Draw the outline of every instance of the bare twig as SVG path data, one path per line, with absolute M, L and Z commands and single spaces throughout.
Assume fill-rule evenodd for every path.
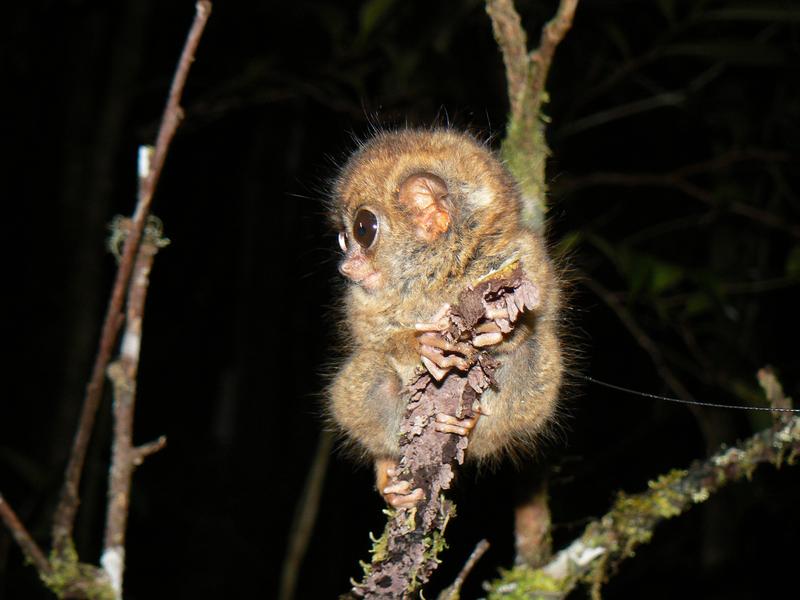
M 132 460 L 134 465 L 138 466 L 142 464 L 145 458 L 156 453 L 165 447 L 167 442 L 167 437 L 162 435 L 157 439 L 134 448 L 132 448 Z
M 527 35 L 522 27 L 520 17 L 514 7 L 513 0 L 486 0 L 486 10 L 491 19 L 495 38 L 501 50 L 506 71 L 509 101 L 511 106 L 512 119 L 522 112 L 522 104 L 525 90 L 528 85 L 529 57 L 527 46 Z
M 483 539 L 478 543 L 459 573 L 453 583 L 440 593 L 438 600 L 458 600 L 460 597 L 460 591 L 466 578 L 480 559 L 485 553 L 489 549 L 490 545 L 487 540 Z
M 0 493 L 0 517 L 23 552 L 25 556 L 35 567 L 40 574 L 45 576 L 51 573 L 51 567 L 46 557 L 39 546 L 32 537 L 11 507 Z
M 530 61 L 536 65 L 532 86 L 532 92 L 536 98 L 541 98 L 545 91 L 546 80 L 556 48 L 571 27 L 577 5 L 579 0 L 560 0 L 556 15 L 543 28 L 538 49 L 530 54 Z
M 154 193 L 171 142 L 181 118 L 182 112 L 179 103 L 192 61 L 211 9 L 211 3 L 207 0 L 200 0 L 196 5 L 196 14 L 185 44 L 172 84 L 158 135 L 151 168 L 145 181 L 141 187 L 129 235 L 125 243 L 102 329 L 98 351 L 86 392 L 79 422 L 65 474 L 65 478 L 53 524 L 53 541 L 55 552 L 63 554 L 69 547 L 79 502 L 79 488 L 84 462 L 98 407 L 102 396 L 103 380 L 123 318 L 122 311 L 126 290 L 129 282 Z
M 754 435 L 737 446 L 722 449 L 705 461 L 697 461 L 686 470 L 676 470 L 650 482 L 648 490 L 636 495 L 620 494 L 610 511 L 600 519 L 589 524 L 581 536 L 557 554 L 550 563 L 539 569 L 517 567 L 492 585 L 493 590 L 526 594 L 535 598 L 540 584 L 543 591 L 559 590 L 556 597 L 563 598 L 582 580 L 602 581 L 606 570 L 613 570 L 624 560 L 633 556 L 638 546 L 649 541 L 657 524 L 664 520 L 678 516 L 696 504 L 703 502 L 728 483 L 750 476 L 759 464 L 770 463 L 777 467 L 783 464 L 793 464 L 800 453 L 800 417 L 791 417 L 781 428 L 769 428 Z M 522 588 L 520 581 L 535 582 L 532 586 Z M 499 592 L 496 597 L 504 597 Z
M 160 228 L 147 228 L 145 236 L 140 246 L 129 287 L 125 332 L 122 339 L 120 359 L 109 366 L 108 374 L 113 384 L 114 396 L 113 418 L 114 422 L 112 457 L 110 470 L 104 547 L 101 562 L 118 599 L 122 597 L 122 582 L 125 559 L 125 537 L 130 497 L 131 480 L 134 468 L 140 463 L 145 455 L 154 452 L 165 444 L 165 438 L 136 449 L 133 445 L 133 425 L 136 383 L 140 352 L 145 300 L 149 282 L 149 275 L 155 255 L 164 242 L 160 235 Z
M 303 492 L 292 525 L 288 550 L 283 566 L 278 600 L 291 600 L 294 595 L 302 561 L 306 552 L 316 518 L 327 467 L 333 445 L 333 435 L 328 431 L 322 431 L 311 469 L 308 474 Z

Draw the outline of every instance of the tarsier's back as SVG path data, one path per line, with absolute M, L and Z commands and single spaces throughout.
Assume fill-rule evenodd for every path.
M 350 281 L 346 293 L 346 326 L 352 331 L 353 349 L 331 386 L 331 415 L 347 436 L 374 458 L 390 460 L 398 455 L 398 427 L 405 409 L 404 387 L 422 365 L 436 376 L 459 366 L 458 351 L 437 341 L 419 325 L 440 318 L 463 290 L 512 265 L 518 265 L 537 291 L 537 307 L 525 313 L 512 332 L 487 322 L 484 348 L 502 364 L 496 374 L 497 385 L 481 397 L 481 416 L 470 430 L 468 457 L 483 460 L 531 448 L 553 417 L 563 367 L 558 334 L 559 288 L 541 237 L 522 223 L 520 196 L 514 179 L 491 151 L 471 137 L 448 129 L 382 131 L 356 151 L 342 170 L 335 187 L 333 213 L 344 257 L 339 269 Z

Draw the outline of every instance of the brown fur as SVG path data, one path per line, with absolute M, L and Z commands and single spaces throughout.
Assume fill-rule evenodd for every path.
M 336 183 L 332 217 L 342 231 L 348 232 L 357 211 L 364 206 L 378 215 L 380 226 L 374 246 L 366 250 L 350 247 L 356 243 L 348 239 L 348 257 L 358 268 L 381 274 L 373 287 L 350 283 L 344 296 L 346 325 L 350 328 L 352 351 L 330 387 L 331 415 L 342 430 L 375 458 L 398 456 L 398 428 L 406 407 L 401 391 L 420 362 L 414 324 L 428 321 L 445 302 L 454 304 L 461 291 L 495 269 L 518 258 L 526 275 L 540 290 L 540 308 L 526 315 L 502 343 L 489 348 L 502 365 L 497 374 L 498 388 L 487 391 L 481 401 L 486 410 L 471 435 L 468 458 L 483 460 L 532 448 L 553 416 L 562 376 L 562 361 L 558 330 L 560 288 L 542 239 L 520 222 L 521 199 L 513 178 L 492 153 L 466 134 L 441 129 L 379 132 L 349 159 Z M 400 187 L 410 176 L 420 173 L 431 173 L 446 183 L 448 193 L 441 203 L 448 219 L 446 231 L 424 236 L 420 231 L 420 217 L 400 197 Z

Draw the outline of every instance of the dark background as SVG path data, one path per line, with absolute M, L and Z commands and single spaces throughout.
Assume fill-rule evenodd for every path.
M 373 126 L 452 124 L 500 142 L 507 112 L 503 66 L 482 4 L 474 0 L 437 2 L 365 1 L 216 2 L 185 95 L 186 118 L 173 145 L 153 207 L 173 243 L 156 257 L 145 319 L 135 439 L 141 443 L 165 433 L 169 446 L 135 473 L 127 549 L 126 598 L 275 597 L 292 516 L 322 428 L 322 368 L 336 351 L 331 309 L 336 300 L 338 246 L 323 217 L 323 202 L 337 167 Z M 773 364 L 788 393 L 798 396 L 797 314 L 800 273 L 798 170 L 800 150 L 800 9 L 795 1 L 582 1 L 570 35 L 558 50 L 550 81 L 551 205 L 549 237 L 560 261 L 574 273 L 566 319 L 574 357 L 572 371 L 640 390 L 674 395 L 649 356 L 593 288 L 604 286 L 654 342 L 666 367 L 699 400 L 732 404 L 760 403 L 755 373 L 762 365 Z M 36 0 L 7 9 L 0 24 L 4 214 L 3 396 L 0 415 L 0 490 L 44 547 L 115 267 L 103 244 L 110 220 L 134 209 L 136 146 L 152 142 L 177 58 L 193 14 L 191 1 Z M 556 544 L 578 536 L 588 519 L 604 514 L 618 490 L 641 491 L 649 479 L 769 425 L 769 415 L 684 407 L 598 388 L 574 376 L 565 394 L 561 433 L 543 454 L 549 469 Z M 735 484 L 679 519 L 664 524 L 604 588 L 608 598 L 764 598 L 794 576 L 800 520 L 800 483 L 797 470 L 761 467 L 749 482 Z M 370 471 L 337 454 L 327 473 L 321 510 L 301 575 L 297 598 L 331 598 L 345 590 L 384 520 Z M 465 472 L 455 492 L 460 514 L 449 530 L 450 547 L 428 597 L 451 581 L 478 539 L 492 542 L 463 596 L 480 596 L 479 582 L 512 563 L 513 467 L 490 473 Z M 102 409 L 84 480 L 77 544 L 83 561 L 97 562 L 100 551 L 110 424 L 108 401 Z M 5 531 L 0 531 L 0 598 L 49 598 Z M 642 184 L 642 174 L 673 174 L 656 185 L 595 185 L 589 174 L 624 173 Z M 518 3 L 533 41 L 556 2 Z M 673 172 L 688 163 L 701 165 L 682 183 Z

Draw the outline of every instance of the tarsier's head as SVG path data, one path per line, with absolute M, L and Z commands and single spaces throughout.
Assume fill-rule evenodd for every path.
M 429 287 L 448 277 L 459 277 L 479 248 L 483 257 L 519 226 L 519 201 L 513 180 L 489 151 L 467 135 L 447 130 L 404 130 L 380 133 L 360 148 L 347 163 L 336 183 L 332 216 L 339 230 L 339 244 L 345 255 L 339 268 L 343 275 L 369 293 L 404 291 L 411 287 Z

